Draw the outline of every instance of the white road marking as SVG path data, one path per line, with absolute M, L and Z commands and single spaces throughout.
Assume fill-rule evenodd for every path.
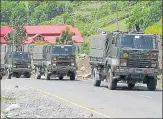
M 151 99 L 153 97 L 142 95 L 139 96 L 149 98 Z
M 147 96 L 146 97 L 151 99 L 153 97 Z

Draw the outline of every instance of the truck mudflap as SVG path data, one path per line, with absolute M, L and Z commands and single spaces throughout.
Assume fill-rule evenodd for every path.
M 118 67 L 115 71 L 116 74 L 121 75 L 125 75 L 132 74 L 130 75 L 138 74 L 142 74 L 146 75 L 153 76 L 157 75 L 158 71 L 158 69 L 150 68 L 134 68 L 122 67 Z

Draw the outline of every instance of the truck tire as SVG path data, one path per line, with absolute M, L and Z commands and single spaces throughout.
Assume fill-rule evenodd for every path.
M 149 91 L 155 91 L 156 90 L 157 82 L 157 78 L 155 77 L 149 77 L 149 79 L 147 83 L 147 87 Z
M 30 73 L 26 73 L 25 76 L 25 78 L 30 78 L 31 76 L 31 74 Z
M 63 79 L 63 75 L 60 75 L 59 78 L 59 80 L 62 80 Z
M 111 69 L 108 69 L 107 77 L 108 83 L 108 88 L 111 90 L 115 90 L 117 86 L 117 80 L 114 78 L 113 77 Z
M 99 75 L 97 72 L 97 68 L 94 68 L 92 78 L 93 78 L 93 82 L 94 86 L 100 86 L 101 82 Z
M 41 75 L 40 74 L 36 72 L 36 79 L 41 79 Z
M 70 74 L 70 80 L 75 80 L 75 74 L 76 73 L 72 72 Z
M 11 75 L 9 69 L 7 69 L 7 79 L 11 79 L 12 73 Z
M 47 80 L 51 80 L 50 79 L 51 74 L 47 72 L 45 76 L 46 81 Z
M 136 84 L 129 83 L 128 86 L 129 89 L 133 89 L 135 85 Z
M 2 76 L 0 74 L 0 80 L 2 80 Z
M 16 78 L 20 78 L 21 75 L 20 74 L 16 74 Z

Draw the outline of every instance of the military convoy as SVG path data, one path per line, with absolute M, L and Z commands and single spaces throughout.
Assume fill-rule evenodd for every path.
M 70 80 L 75 80 L 77 67 L 76 62 L 75 51 L 75 47 L 72 45 L 55 45 L 51 46 L 46 45 L 48 46 L 44 46 L 43 51 L 44 57 L 43 55 L 45 61 L 41 65 L 37 66 L 36 73 L 36 78 L 39 79 L 41 78 L 41 75 L 44 75 L 46 80 L 50 80 L 51 76 L 58 76 L 61 81 L 65 75 L 70 76 Z
M 108 88 L 112 90 L 115 90 L 118 82 L 125 82 L 128 84 L 128 88 L 131 89 L 135 86 L 136 83 L 142 83 L 147 84 L 148 91 L 149 90 L 154 91 L 156 88 L 157 84 L 158 62 L 158 55 L 157 40 L 155 35 L 139 33 L 129 33 L 125 32 L 115 31 L 116 32 L 111 32 L 106 34 L 100 35 L 94 35 L 91 37 L 90 44 L 90 62 L 92 69 L 92 76 L 94 84 L 94 86 L 100 86 L 101 82 L 105 80 L 108 81 Z
M 108 83 L 108 87 L 112 90 L 116 89 L 118 82 L 124 82 L 128 84 L 128 88 L 131 89 L 135 86 L 136 83 L 142 83 L 147 84 L 147 88 L 152 91 L 156 89 L 157 84 L 158 62 L 158 51 L 156 35 L 139 33 L 138 32 L 132 33 L 117 31 L 113 31 L 115 32 L 110 32 L 105 34 L 97 35 L 93 35 L 90 40 L 90 61 L 92 73 L 91 77 L 92 77 L 95 86 L 100 86 L 101 82 L 105 80 L 105 78 Z M 70 80 L 75 80 L 77 67 L 76 62 L 75 52 L 75 48 L 72 44 L 70 45 L 44 45 L 42 51 L 42 60 L 41 60 L 35 64 L 35 71 L 37 79 L 41 79 L 41 76 L 44 75 L 46 80 L 50 80 L 52 76 L 58 76 L 61 81 L 65 75 L 70 76 Z M 6 53 L 5 58 L 5 65 L 4 70 L 6 75 L 8 79 L 11 79 L 11 76 L 14 76 L 18 78 L 23 74 L 26 78 L 30 78 L 32 70 L 32 65 L 31 67 L 32 61 L 31 54 L 28 52 L 18 51 Z M 1 79 L 3 74 L 1 70 Z
M 12 52 L 7 52 L 5 55 L 5 73 L 7 77 L 7 79 L 11 79 L 12 76 L 18 78 L 22 75 L 23 75 L 27 78 L 30 78 L 32 70 L 31 63 L 31 54 L 28 52 L 19 51 L 16 51 Z

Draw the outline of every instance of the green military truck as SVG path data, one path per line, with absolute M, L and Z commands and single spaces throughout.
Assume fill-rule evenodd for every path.
M 4 69 L 4 65 L 1 64 L 0 71 L 0 81 L 2 79 L 5 74 Z
M 124 82 L 128 84 L 128 88 L 131 89 L 135 86 L 136 83 L 142 83 L 147 84 L 148 91 L 149 90 L 154 91 L 156 88 L 157 84 L 158 62 L 158 48 L 156 36 L 151 34 L 136 33 L 129 33 L 125 32 L 115 31 L 116 32 L 111 32 L 106 34 L 100 35 L 95 35 L 91 37 L 90 44 L 90 63 L 92 67 L 92 75 L 93 81 L 95 86 L 100 86 L 101 83 L 105 78 L 108 82 L 108 88 L 112 90 L 115 90 L 119 81 Z
M 76 62 L 75 49 L 74 45 L 53 45 L 49 46 L 44 46 L 44 51 L 43 56 L 44 54 L 44 59 L 46 59 L 46 63 L 40 67 L 38 72 L 42 72 L 37 75 L 40 79 L 41 75 L 45 75 L 45 79 L 48 80 L 50 80 L 52 75 L 55 76 L 59 77 L 60 80 L 64 79 L 63 78 L 63 76 L 70 76 L 70 80 L 75 80 L 77 67 Z
M 29 52 L 15 51 L 13 52 L 7 52 L 5 55 L 5 73 L 8 79 L 11 79 L 12 76 L 18 78 L 20 78 L 21 75 L 23 75 L 27 78 L 30 78 L 32 70 L 31 63 L 31 56 Z

